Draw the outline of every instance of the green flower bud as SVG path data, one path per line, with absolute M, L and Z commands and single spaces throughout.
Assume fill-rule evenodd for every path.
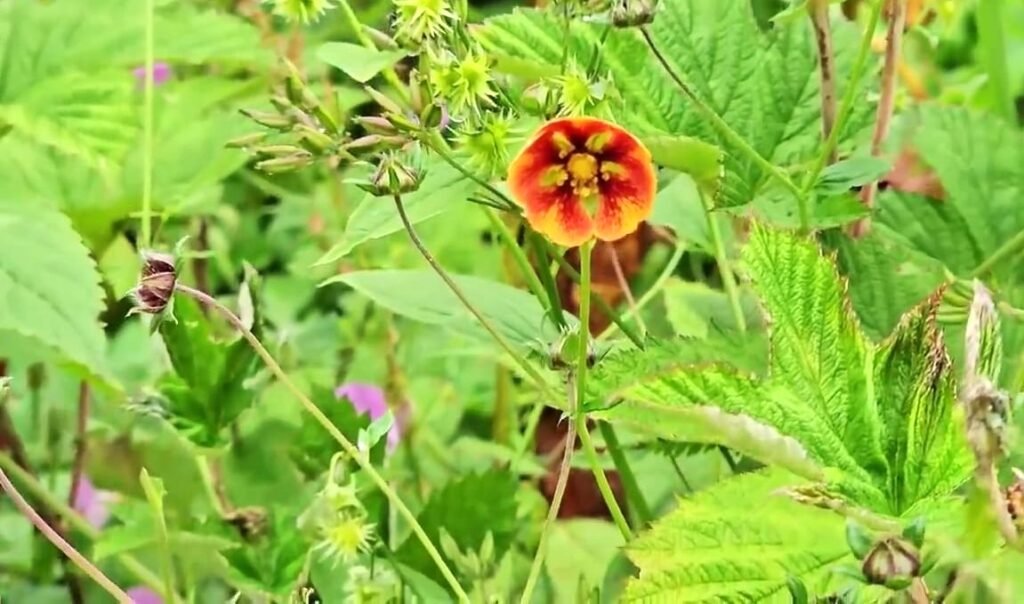
M 256 123 L 269 128 L 281 130 L 289 128 L 294 123 L 291 119 L 275 113 L 264 112 L 245 109 L 238 110 L 248 118 Z
M 300 138 L 300 144 L 309 151 L 313 153 L 324 153 L 335 146 L 335 141 L 332 137 L 321 131 L 307 124 L 298 124 L 292 129 Z
M 275 95 L 270 98 L 270 101 L 278 111 L 282 113 L 286 113 L 294 107 L 293 103 L 287 98 L 279 95 Z
M 888 537 L 878 542 L 863 560 L 862 573 L 869 583 L 881 585 L 900 584 L 919 575 L 921 565 L 919 552 L 912 544 L 900 538 L 894 537 Z
M 311 164 L 313 160 L 312 154 L 304 150 L 300 150 L 300 152 L 295 154 L 261 161 L 255 165 L 256 169 L 272 174 L 291 172 Z
M 367 117 L 356 117 L 353 121 L 361 126 L 369 132 L 375 134 L 389 135 L 396 134 L 397 131 L 392 123 L 384 117 L 373 116 Z
M 280 157 L 298 154 L 309 154 L 309 152 L 294 145 L 282 144 L 276 145 L 267 145 L 255 148 L 255 153 L 268 157 Z
M 388 112 L 398 114 L 402 114 L 402 108 L 395 102 L 385 95 L 368 86 L 363 88 L 371 98 L 371 99 Z
M 245 135 L 229 140 L 225 145 L 226 147 L 233 148 L 248 148 L 261 142 L 267 138 L 267 132 L 259 132 Z
M 378 48 L 384 50 L 394 50 L 399 48 L 399 46 L 395 40 L 386 33 L 363 24 L 362 29 Z
M 418 189 L 423 179 L 423 174 L 418 170 L 412 167 L 404 165 L 394 153 L 383 156 L 369 182 L 355 183 L 358 187 L 376 196 L 392 196 L 412 192 Z

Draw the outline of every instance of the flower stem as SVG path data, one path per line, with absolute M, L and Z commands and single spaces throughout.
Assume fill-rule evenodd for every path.
M 91 540 L 96 540 L 100 534 L 91 524 L 68 505 L 53 495 L 28 472 L 23 469 L 10 457 L 4 453 L 0 453 L 0 468 L 8 473 L 37 500 L 53 513 L 60 516 L 76 530 Z M 125 569 L 141 582 L 158 591 L 163 588 L 161 579 L 129 554 L 120 554 L 115 556 Z
M 495 212 L 492 208 L 484 207 L 482 209 L 493 227 L 499 234 L 513 258 L 523 278 L 527 283 L 530 290 L 539 301 L 548 300 L 551 317 L 554 324 L 559 327 L 564 324 L 561 314 L 561 308 L 553 303 L 547 293 L 536 272 L 531 265 L 523 250 L 517 242 L 514 236 L 505 223 Z
M 557 519 L 559 510 L 563 499 L 572 465 L 572 458 L 576 443 L 576 427 L 574 419 L 570 419 L 564 441 L 564 450 L 555 489 L 546 519 L 542 531 L 536 554 L 532 564 L 526 585 L 520 599 L 520 604 L 529 604 L 547 554 L 548 542 L 552 528 Z M 567 400 L 571 416 L 577 408 L 577 393 L 574 375 L 571 369 L 568 373 Z
M 101 571 L 64 539 L 49 525 L 40 516 L 24 498 L 12 483 L 5 472 L 0 468 L 0 489 L 6 492 L 19 511 L 56 547 L 63 553 L 80 569 L 120 603 L 132 604 L 131 599 Z
M 881 8 L 885 0 L 876 0 L 872 9 L 867 26 L 864 32 L 859 50 L 847 82 L 841 105 L 834 124 L 812 169 L 807 173 L 801 188 L 804 195 L 808 194 L 822 171 L 832 157 L 837 146 L 839 137 L 845 127 L 855 105 L 860 83 L 865 71 L 868 59 L 871 53 L 871 44 L 880 18 Z
M 153 162 L 154 148 L 154 91 L 155 35 L 154 0 L 145 0 L 145 67 L 144 90 L 143 133 L 143 182 L 141 220 L 141 229 L 139 243 L 139 249 L 148 249 L 152 243 L 152 223 Z
M 621 478 L 628 499 L 642 526 L 648 524 L 654 520 L 653 514 L 643 495 L 638 482 L 619 441 L 613 427 L 610 423 L 602 421 L 598 425 L 609 453 Z
M 333 438 L 370 478 L 409 524 L 411 529 L 439 569 L 450 587 L 462 602 L 470 602 L 469 598 L 415 516 L 398 495 L 355 445 L 348 440 L 322 411 L 294 383 L 260 341 L 231 310 L 206 293 L 176 282 L 175 288 L 178 292 L 189 296 L 221 313 L 241 334 L 249 343 L 274 375 Z
M 673 81 L 698 110 L 705 117 L 724 139 L 775 179 L 796 197 L 800 212 L 801 230 L 805 232 L 809 230 L 809 219 L 808 198 L 783 171 L 762 156 L 734 130 L 681 79 L 667 59 L 658 48 L 646 27 L 640 27 L 641 34 L 654 55 Z
M 736 280 L 727 254 L 719 225 L 714 216 L 706 195 L 698 187 L 698 193 L 701 199 L 715 255 L 723 285 L 729 300 L 736 324 L 740 332 L 746 332 L 747 328 L 746 319 L 743 309 Z
M 575 421 L 583 447 L 587 454 L 593 475 L 604 500 L 615 522 L 627 542 L 631 536 L 631 531 L 609 485 L 608 481 L 588 431 L 585 409 L 586 380 L 589 367 L 589 327 L 592 277 L 591 272 L 593 241 L 588 241 L 579 247 L 580 259 L 580 328 L 578 334 L 578 355 L 576 371 L 577 381 L 576 414 Z
M 515 350 L 507 340 L 494 326 L 471 302 L 462 290 L 433 256 L 419 237 L 409 219 L 400 195 L 394 195 L 395 204 L 404 227 L 414 246 L 462 304 L 477 320 L 481 325 L 499 345 L 531 379 L 550 401 L 556 398 L 553 389 L 533 365 Z
M 877 157 L 881 155 L 882 147 L 888 135 L 894 111 L 897 83 L 897 79 L 904 25 L 906 21 L 907 0 L 885 0 L 888 10 L 888 28 L 880 96 L 871 146 L 871 155 Z M 865 185 L 861 193 L 861 199 L 864 206 L 869 210 L 873 208 L 877 189 L 877 182 L 870 182 Z M 851 226 L 851 236 L 858 237 L 865 235 L 870 228 L 870 217 L 864 217 Z
M 1024 251 L 1024 230 L 1006 242 L 996 250 L 971 272 L 971 277 L 976 278 L 981 278 L 994 269 L 1001 263 Z
M 506 204 L 507 208 L 515 208 L 519 206 L 507 195 L 485 180 L 458 162 L 447 149 L 447 145 L 441 135 L 436 131 L 422 132 L 422 137 L 426 145 L 447 163 L 467 178 L 478 184 Z

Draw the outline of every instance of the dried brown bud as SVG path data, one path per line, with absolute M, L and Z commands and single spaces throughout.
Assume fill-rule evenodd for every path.
M 888 537 L 878 542 L 865 558 L 862 567 L 862 572 L 865 578 L 872 584 L 885 585 L 891 585 L 903 582 L 918 575 L 920 571 L 920 555 L 917 549 L 907 541 L 896 537 Z
M 143 265 L 138 286 L 132 292 L 135 303 L 134 312 L 143 312 L 151 314 L 158 314 L 163 312 L 172 299 L 177 279 L 173 256 L 166 254 L 146 251 L 143 255 Z
M 405 165 L 395 154 L 386 154 L 381 160 L 371 178 L 369 182 L 356 182 L 356 186 L 376 196 L 382 196 L 397 195 L 412 192 L 418 189 L 424 176 L 422 172 L 413 167 Z
M 610 16 L 613 25 L 620 28 L 637 27 L 645 25 L 653 22 L 656 8 L 657 8 L 657 0 L 617 0 L 611 10 Z

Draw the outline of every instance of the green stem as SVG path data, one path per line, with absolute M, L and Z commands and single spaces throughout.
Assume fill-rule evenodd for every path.
M 559 312 L 557 314 L 559 320 L 556 324 L 561 327 L 566 325 L 564 317 L 561 298 L 556 284 L 551 273 L 551 259 L 548 249 L 549 243 L 541 236 L 531 229 L 525 228 L 526 236 L 533 251 L 537 255 L 539 269 L 537 272 L 553 308 L 557 308 Z
M 529 289 L 539 301 L 548 300 L 551 317 L 556 326 L 561 326 L 564 322 L 561 316 L 561 308 L 551 299 L 525 254 L 525 253 L 504 221 L 489 207 L 482 208 L 493 228 L 497 230 L 506 247 L 511 254 L 522 276 L 527 283 Z
M 62 500 L 52 494 L 30 474 L 20 467 L 6 453 L 0 453 L 0 467 L 46 508 L 66 521 L 77 531 L 93 542 L 100 537 L 100 532 Z M 161 579 L 132 556 L 128 554 L 119 554 L 115 557 L 124 569 L 142 583 L 158 591 L 163 588 Z
M 640 298 L 637 302 L 635 309 L 630 309 L 621 319 L 627 319 L 633 312 L 638 312 L 646 306 L 665 286 L 674 273 L 675 269 L 685 252 L 685 245 L 680 242 L 678 242 L 673 253 L 655 282 Z M 622 328 L 620 324 L 617 322 L 612 324 L 603 332 L 597 336 L 597 340 L 604 340 L 614 334 L 616 327 Z
M 155 57 L 154 8 L 154 0 L 146 0 L 145 7 L 145 64 L 143 130 L 143 188 L 142 195 L 141 228 L 139 243 L 140 249 L 148 249 L 152 243 L 152 206 L 154 139 L 154 70 Z
M 422 133 L 424 141 L 430 149 L 436 153 L 447 163 L 454 168 L 464 176 L 484 188 L 493 195 L 505 202 L 508 208 L 514 208 L 519 206 L 510 197 L 470 170 L 465 167 L 455 159 L 447 149 L 447 145 L 436 130 Z
M 970 275 L 974 278 L 979 278 L 984 276 L 1002 262 L 1024 251 L 1024 230 L 1006 242 L 981 263 Z
M 585 410 L 586 382 L 589 366 L 589 325 L 592 275 L 591 264 L 593 241 L 587 241 L 579 248 L 580 262 L 580 327 L 577 340 L 578 344 L 576 373 L 577 381 L 576 415 L 575 420 L 581 443 L 588 457 L 593 474 L 603 498 L 616 524 L 626 540 L 630 539 L 631 531 L 615 498 L 589 434 Z
M 607 449 L 621 478 L 627 497 L 631 504 L 631 508 L 635 511 L 642 525 L 646 525 L 652 522 L 654 518 L 653 514 L 643 495 L 638 482 L 614 430 L 613 426 L 607 422 L 599 422 L 599 427 Z
M 857 56 L 848 79 L 837 117 L 820 153 L 818 158 L 812 168 L 807 174 L 801 187 L 804 197 L 808 194 L 816 182 L 818 177 L 837 147 L 839 138 L 857 102 L 856 96 L 871 52 L 871 45 L 880 17 L 882 5 L 886 0 L 874 0 L 872 9 L 867 27 L 863 35 Z
M 736 280 L 725 247 L 718 221 L 715 217 L 705 194 L 698 187 L 698 192 L 701 199 L 719 271 L 737 326 L 741 332 L 746 332 L 747 328 L 746 319 L 743 309 Z
M 981 61 L 988 76 L 988 85 L 993 98 L 997 114 L 1016 125 L 1017 119 L 1013 92 L 1009 82 L 1004 25 L 1006 17 L 1002 0 L 978 0 L 977 20 Z
M 349 3 L 349 0 L 343 0 L 337 4 L 341 7 L 342 16 L 347 24 L 352 30 L 357 40 L 365 47 L 372 50 L 378 50 L 372 39 L 363 31 L 363 25 Z M 386 81 L 392 86 L 400 97 L 404 104 L 408 106 L 410 102 L 409 94 L 394 68 L 389 66 L 382 72 Z
M 557 519 L 559 510 L 563 499 L 572 465 L 572 457 L 575 449 L 576 437 L 576 426 L 574 421 L 570 420 L 564 440 L 564 450 L 555 489 L 546 519 L 543 526 L 538 548 L 529 573 L 527 582 L 520 600 L 520 604 L 528 604 L 531 600 L 542 566 L 547 554 L 548 542 L 552 528 Z M 577 408 L 577 394 L 574 376 L 572 370 L 568 373 L 567 400 L 571 416 Z
M 371 479 L 398 512 L 409 524 L 411 529 L 460 601 L 469 603 L 469 598 L 415 516 L 388 483 L 354 444 L 349 441 L 315 403 L 298 388 L 260 341 L 231 310 L 206 293 L 177 282 L 175 289 L 220 312 L 241 334 L 249 343 L 274 375 L 302 405 L 309 414 L 320 424 Z
M 607 316 L 611 318 L 612 325 L 618 328 L 638 349 L 643 350 L 645 346 L 642 338 L 625 322 L 625 316 L 618 313 L 602 298 L 598 296 L 591 301 Z M 558 251 L 550 242 L 544 241 L 550 254 L 554 257 L 560 269 L 566 273 L 568 277 L 578 284 L 581 283 L 581 276 Z M 642 302 L 638 301 L 636 307 L 640 307 Z
M 809 226 L 808 198 L 783 171 L 762 156 L 735 131 L 681 79 L 667 59 L 658 48 L 646 27 L 640 27 L 641 33 L 651 51 L 673 81 L 698 110 L 711 124 L 718 131 L 719 135 L 793 194 L 799 204 L 801 219 L 801 230 L 807 231 Z

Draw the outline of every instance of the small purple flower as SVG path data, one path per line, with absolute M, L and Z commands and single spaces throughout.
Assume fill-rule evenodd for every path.
M 171 68 L 169 64 L 164 62 L 155 62 L 152 71 L 154 85 L 161 85 L 170 79 L 171 75 Z M 139 66 L 133 70 L 133 74 L 140 85 L 144 85 L 146 77 L 146 66 Z
M 139 586 L 128 589 L 126 593 L 134 604 L 163 604 L 163 598 L 148 588 Z
M 375 385 L 363 383 L 351 382 L 338 387 L 335 391 L 336 397 L 348 399 L 355 410 L 360 413 L 369 415 L 371 420 L 375 420 L 383 416 L 389 409 L 384 391 Z M 401 423 L 402 409 L 395 413 L 395 420 L 387 435 L 387 447 L 389 452 L 393 451 L 400 441 L 402 432 Z
M 109 504 L 112 498 L 112 493 L 97 490 L 87 477 L 82 476 L 76 492 L 73 508 L 79 513 L 95 528 L 102 528 L 110 518 Z

